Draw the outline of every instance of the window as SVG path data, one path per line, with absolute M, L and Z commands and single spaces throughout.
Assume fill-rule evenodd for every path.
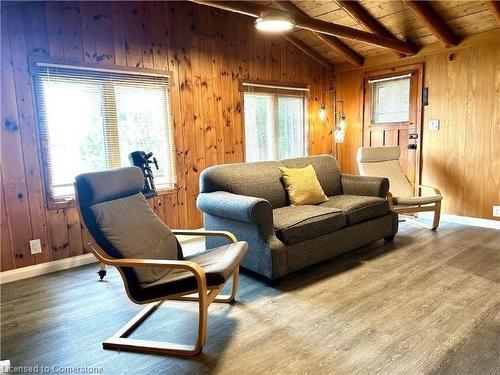
M 374 80 L 370 82 L 372 87 L 372 123 L 377 124 L 384 124 L 409 122 L 410 108 L 410 77 L 405 77 L 395 79 L 391 78 L 387 79 Z
M 307 137 L 305 123 L 306 88 L 296 88 L 276 87 L 267 85 L 249 84 L 243 84 L 244 96 L 245 153 L 247 162 L 253 161 L 274 160 L 304 156 L 307 154 Z
M 128 155 L 133 151 L 140 150 L 154 153 L 160 169 L 154 172 L 156 186 L 161 189 L 173 188 L 175 184 L 174 151 L 168 82 L 168 76 L 129 72 L 60 66 L 52 64 L 38 63 L 35 72 L 35 95 L 37 102 L 39 122 L 38 127 L 45 181 L 48 198 L 52 200 L 65 200 L 74 198 L 73 182 L 76 175 L 86 172 L 99 171 L 117 167 L 130 165 Z

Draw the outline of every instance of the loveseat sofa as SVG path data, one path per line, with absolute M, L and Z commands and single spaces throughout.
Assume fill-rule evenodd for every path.
M 204 215 L 204 225 L 206 230 L 227 230 L 235 234 L 238 239 L 248 242 L 250 248 L 240 266 L 273 280 L 380 239 L 392 240 L 398 229 L 398 215 L 390 210 L 386 197 L 390 182 L 385 178 L 341 174 L 337 161 L 330 155 L 320 155 L 286 160 L 218 165 L 205 169 L 200 175 L 200 193 L 197 199 L 197 206 Z M 282 182 L 280 167 L 300 168 L 309 165 L 313 166 L 323 190 L 328 197 L 328 201 L 317 205 L 290 206 L 286 190 Z M 222 245 L 217 238 L 209 238 L 207 242 L 207 249 Z

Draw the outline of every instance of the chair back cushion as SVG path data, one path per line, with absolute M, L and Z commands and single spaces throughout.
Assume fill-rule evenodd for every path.
M 270 202 L 273 208 L 283 207 L 289 204 L 286 191 L 282 181 L 280 167 L 297 168 L 302 168 L 312 165 L 323 190 L 327 196 L 341 194 L 340 169 L 336 160 L 331 155 L 319 155 L 285 160 L 227 164 L 211 166 L 203 171 L 200 176 L 200 193 L 207 193 L 217 191 L 224 191 L 236 194 L 261 198 Z
M 399 160 L 401 152 L 399 146 L 386 146 L 382 147 L 362 147 L 358 148 L 357 155 L 357 159 L 358 163 L 380 162 L 384 161 L 395 160 Z
M 400 148 L 397 146 L 392 146 L 390 147 L 363 147 L 358 149 L 357 156 L 358 167 L 361 175 L 368 176 L 387 177 L 390 182 L 390 190 L 391 194 L 396 197 L 404 197 L 413 196 L 413 190 L 411 185 L 404 173 L 399 162 L 400 152 Z
M 144 182 L 142 171 L 136 167 L 128 167 L 108 171 L 83 174 L 76 177 L 76 189 L 79 200 L 79 205 L 83 219 L 90 233 L 99 245 L 111 258 L 179 259 L 181 255 L 180 247 L 174 235 L 170 230 L 156 215 L 150 207 L 141 192 Z M 125 275 L 129 282 L 143 284 L 157 281 L 168 273 L 169 269 L 154 267 L 138 267 L 128 270 Z

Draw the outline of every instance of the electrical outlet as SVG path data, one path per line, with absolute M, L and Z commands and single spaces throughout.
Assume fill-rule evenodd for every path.
M 496 217 L 500 217 L 500 205 L 494 205 L 493 208 L 493 216 Z
M 439 130 L 439 120 L 435 119 L 430 119 L 432 120 L 428 120 L 428 130 L 435 131 Z
M 35 240 L 30 240 L 29 245 L 30 243 L 30 250 L 32 255 L 37 254 L 42 252 L 41 241 L 40 239 L 33 239 Z

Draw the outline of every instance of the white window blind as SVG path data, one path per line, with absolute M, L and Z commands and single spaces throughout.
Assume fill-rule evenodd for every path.
M 303 156 L 307 155 L 307 147 L 308 143 L 306 125 L 306 100 L 307 88 L 297 87 L 284 87 L 260 84 L 250 85 L 244 85 L 244 104 L 245 138 L 245 154 L 247 162 L 267 160 L 276 160 Z
M 410 100 L 410 77 L 405 77 L 393 79 L 383 79 L 370 82 L 372 86 L 372 123 L 379 124 L 384 124 L 408 122 L 410 110 L 409 106 Z
M 40 142 L 46 190 L 49 199 L 54 200 L 70 199 L 74 197 L 73 183 L 75 176 L 81 173 L 105 170 L 117 167 L 130 165 L 128 158 L 129 153 L 138 150 L 153 152 L 158 161 L 160 169 L 154 172 L 156 186 L 160 189 L 174 188 L 176 181 L 174 159 L 173 127 L 170 110 L 169 81 L 168 76 L 144 74 L 123 71 L 101 70 L 46 64 L 37 64 L 34 71 L 35 87 L 34 91 L 38 112 L 38 130 Z

